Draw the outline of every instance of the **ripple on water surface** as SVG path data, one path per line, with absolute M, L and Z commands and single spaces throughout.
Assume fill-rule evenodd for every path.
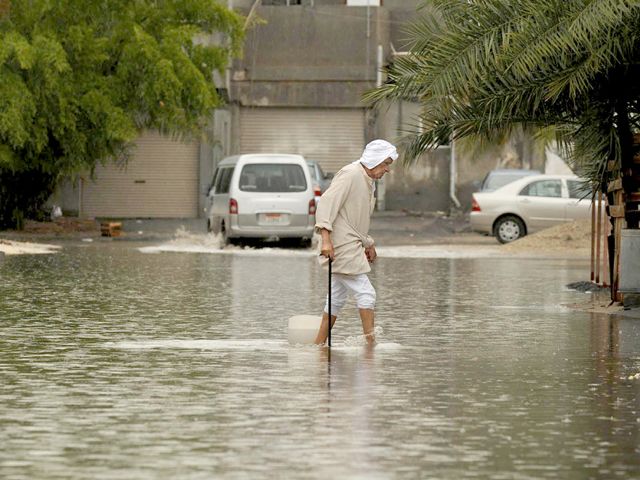
M 352 301 L 342 310 L 334 331 L 331 355 L 323 348 L 287 345 L 286 319 L 295 314 L 320 314 L 327 278 L 314 260 L 315 252 L 303 249 L 247 249 L 248 253 L 213 255 L 182 252 L 143 254 L 133 242 L 95 243 L 66 247 L 57 255 L 7 257 L 0 266 L 0 469 L 3 478 L 134 478 L 455 478 L 632 478 L 640 476 L 638 401 L 640 390 L 640 326 L 633 319 L 576 312 L 561 306 L 584 299 L 584 294 L 565 290 L 564 285 L 583 278 L 589 265 L 578 261 L 489 258 L 425 258 L 382 255 L 369 276 L 378 291 L 376 314 L 380 345 L 371 350 L 361 345 L 361 324 Z

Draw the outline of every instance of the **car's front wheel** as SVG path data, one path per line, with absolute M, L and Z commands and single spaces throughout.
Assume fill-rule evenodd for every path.
M 496 224 L 494 229 L 494 233 L 498 241 L 503 244 L 511 242 L 523 237 L 526 233 L 525 226 L 521 219 L 513 215 L 509 215 L 499 219 Z

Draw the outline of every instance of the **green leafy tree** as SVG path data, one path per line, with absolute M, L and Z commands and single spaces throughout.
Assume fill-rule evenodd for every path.
M 0 228 L 19 227 L 24 218 L 35 218 L 61 178 L 94 169 L 98 162 L 126 159 L 131 143 L 143 129 L 152 128 L 172 135 L 199 136 L 203 131 L 213 109 L 221 104 L 213 79 L 213 71 L 223 71 L 232 55 L 239 53 L 243 35 L 243 19 L 215 0 L 55 0 L 4 0 L 0 7 Z
M 597 185 L 603 183 L 606 161 L 614 159 L 623 170 L 633 158 L 633 133 L 638 131 L 640 88 L 640 0 L 431 0 L 423 2 L 421 18 L 407 30 L 411 41 L 410 54 L 395 61 L 388 71 L 388 82 L 365 97 L 373 102 L 402 99 L 418 101 L 422 106 L 420 117 L 422 131 L 409 134 L 406 140 L 406 159 L 411 163 L 422 153 L 454 138 L 472 138 L 479 141 L 491 142 L 501 138 L 515 128 L 525 128 L 547 138 L 551 131 L 576 167 Z

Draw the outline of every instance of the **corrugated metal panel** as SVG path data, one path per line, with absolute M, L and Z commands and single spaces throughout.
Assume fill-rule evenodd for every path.
M 124 169 L 111 164 L 104 167 L 100 166 L 96 169 L 96 182 L 83 181 L 81 213 L 85 216 L 94 217 L 109 217 L 188 218 L 197 217 L 198 195 L 199 147 L 197 143 L 182 143 L 162 136 L 155 132 L 146 132 L 136 142 L 137 147 L 134 154 Z
M 335 172 L 345 165 L 359 158 L 364 147 L 365 127 L 364 109 L 326 109 L 304 108 L 240 108 L 240 153 L 283 153 L 300 154 L 307 158 L 317 160 L 326 172 Z

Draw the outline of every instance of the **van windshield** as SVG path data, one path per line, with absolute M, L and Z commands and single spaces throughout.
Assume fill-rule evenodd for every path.
M 242 169 L 240 177 L 239 186 L 240 190 L 244 191 L 263 192 L 301 192 L 307 190 L 307 184 L 303 168 L 297 164 L 246 164 Z

